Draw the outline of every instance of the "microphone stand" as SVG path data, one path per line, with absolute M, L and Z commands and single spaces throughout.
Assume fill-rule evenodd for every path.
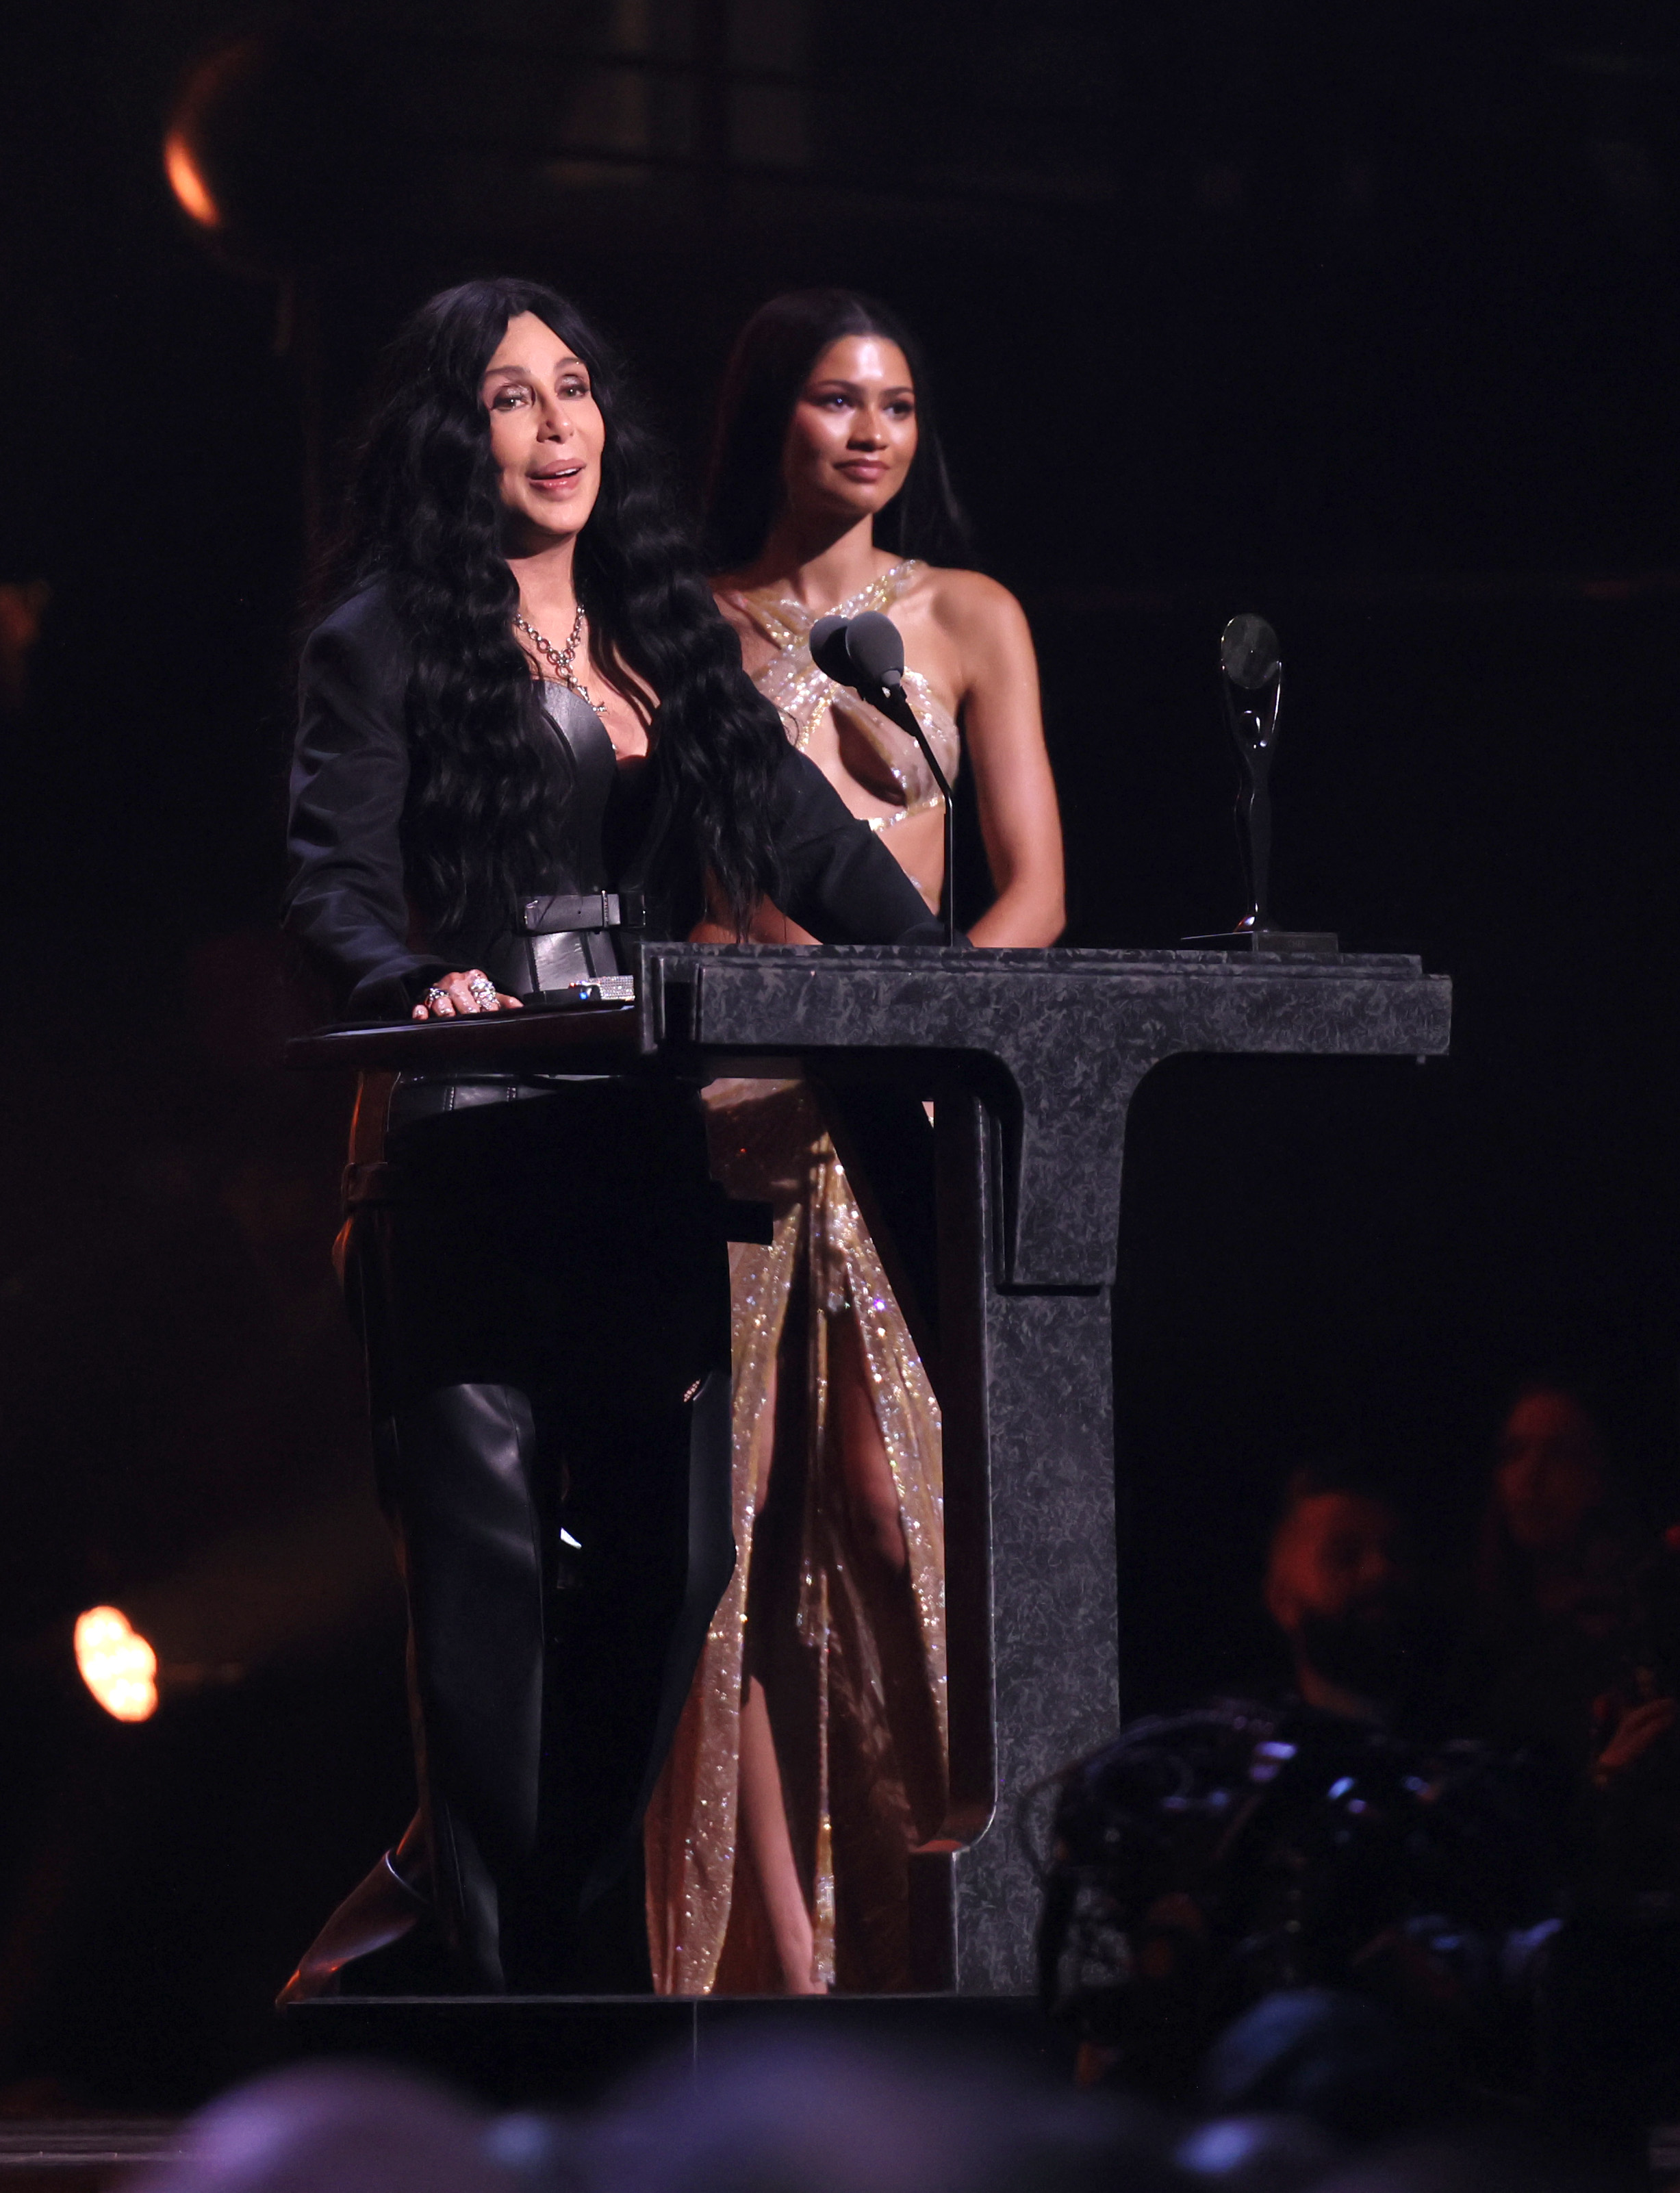
M 954 843 L 954 797 L 952 789 L 935 754 L 904 692 L 900 673 L 892 675 L 890 684 L 881 684 L 860 678 L 854 688 L 861 697 L 915 740 L 942 795 L 944 813 L 945 920 L 946 946 L 952 948 L 956 943 Z

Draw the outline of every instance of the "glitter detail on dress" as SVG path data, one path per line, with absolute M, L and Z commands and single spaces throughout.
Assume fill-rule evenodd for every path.
M 854 692 L 827 678 L 812 661 L 808 640 L 820 614 L 771 588 L 729 593 L 723 598 L 779 650 L 776 657 L 756 675 L 755 683 L 783 715 L 795 745 L 804 751 L 826 708 L 862 736 L 883 765 L 899 803 L 889 816 L 868 818 L 877 833 L 892 829 L 915 815 L 942 811 L 943 798 L 915 741 Z M 934 697 L 924 676 L 906 667 L 903 689 L 948 778 L 954 785 L 961 757 L 960 733 L 955 721 Z M 849 618 L 871 610 L 888 613 L 925 567 L 917 560 L 906 558 L 831 612 Z M 925 879 L 911 876 L 924 896 L 933 897 Z
M 811 1829 L 800 1856 L 809 1886 L 817 1984 L 887 1990 L 907 1986 L 908 1852 L 940 1830 L 946 1806 L 947 1730 L 940 1408 L 812 1095 L 804 1085 L 734 1082 L 707 1090 L 712 1170 L 731 1194 L 771 1201 L 775 1216 L 770 1245 L 731 1246 L 736 1572 L 717 1612 L 646 1825 L 648 1912 L 654 1984 L 660 1994 L 705 1995 L 717 1984 L 734 1903 L 740 1738 L 755 1523 L 774 1431 L 775 1377 L 809 1366 L 803 1514 L 800 1529 L 797 1632 L 813 1663 L 814 1737 L 804 1766 L 784 1762 L 791 1819 Z M 872 1604 L 854 1553 L 830 1406 L 829 1340 L 842 1319 L 853 1319 L 898 1499 L 920 1664 L 900 1668 L 882 1649 L 883 1609 Z M 765 1943 L 731 1950 L 725 1989 L 746 1992 L 776 1986 Z M 788 1329 L 795 1293 L 806 1305 L 806 1331 Z
M 712 1172 L 732 1196 L 771 1203 L 776 1217 L 770 1245 L 731 1246 L 735 1573 L 717 1612 L 646 1825 L 647 1905 L 654 1986 L 662 1995 L 774 1990 L 779 1981 L 769 1944 L 735 1898 L 740 1706 L 745 1694 L 755 1529 L 776 1435 L 778 1375 L 806 1382 L 798 1421 L 805 1452 L 780 1456 L 778 1469 L 803 1469 L 803 1514 L 798 1520 L 797 1646 L 809 1664 L 793 1672 L 795 1742 L 777 1741 L 789 1818 L 814 1923 L 814 1982 L 881 1990 L 908 1986 L 908 1852 L 943 1829 L 948 1782 L 940 1415 L 929 1381 L 812 1094 L 803 1083 L 714 1083 L 706 1092 Z M 769 588 L 727 598 L 779 651 L 755 679 L 803 749 L 826 708 L 864 737 L 901 802 L 870 827 L 883 833 L 915 814 L 940 811 L 943 801 L 916 741 L 813 664 L 808 640 L 818 614 Z M 894 1486 L 907 1556 L 907 1604 L 873 1605 L 856 1552 L 830 1406 L 830 1348 L 843 1320 L 853 1322 Z M 905 690 L 951 782 L 961 759 L 959 730 L 917 672 L 906 670 Z M 891 609 L 924 568 L 907 558 L 836 608 L 842 616 Z M 794 1303 L 803 1306 L 804 1331 L 789 1329 Z

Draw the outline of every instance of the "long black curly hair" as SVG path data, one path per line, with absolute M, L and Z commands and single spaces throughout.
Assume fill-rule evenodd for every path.
M 708 558 L 715 570 L 736 570 L 758 554 L 779 512 L 783 497 L 782 458 L 787 430 L 799 393 L 824 350 L 847 335 L 877 335 L 897 344 L 909 364 L 917 400 L 917 449 L 903 487 L 875 520 L 877 543 L 900 556 L 915 555 L 941 563 L 961 562 L 969 552 L 969 525 L 954 492 L 939 438 L 929 375 L 916 337 L 890 308 L 873 298 L 846 289 L 826 288 L 783 293 L 762 306 L 746 324 L 733 349 L 720 394 L 707 484 L 705 535 Z
M 502 547 L 504 512 L 480 384 L 510 322 L 528 312 L 543 320 L 587 367 L 605 427 L 600 495 L 576 545 L 574 578 L 597 662 L 610 679 L 628 670 L 659 697 L 650 741 L 661 812 L 672 822 L 655 864 L 711 877 L 740 929 L 760 895 L 774 895 L 777 862 L 767 826 L 770 784 L 786 738 L 777 714 L 743 673 L 738 639 L 719 613 L 666 485 L 675 471 L 635 407 L 619 358 L 567 299 L 535 283 L 501 278 L 473 281 L 431 298 L 403 328 L 387 352 L 372 415 L 352 456 L 345 517 L 320 592 L 340 600 L 373 580 L 382 581 L 412 655 L 406 703 L 412 770 L 402 830 L 409 890 L 434 934 L 505 925 L 519 897 L 545 881 L 566 781 L 559 743 L 543 730 L 527 661 L 511 631 L 518 591 Z

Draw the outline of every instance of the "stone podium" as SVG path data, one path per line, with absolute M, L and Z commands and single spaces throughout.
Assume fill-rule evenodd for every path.
M 930 1994 L 1018 1998 L 1033 1991 L 1038 1886 L 1014 1817 L 1022 1794 L 1112 1733 L 1119 1718 L 1111 1314 L 1128 1106 L 1145 1074 L 1168 1057 L 1197 1052 L 1429 1057 L 1448 1050 L 1451 986 L 1409 957 L 1117 951 L 729 947 L 643 943 L 635 1004 L 323 1032 L 292 1045 L 294 1064 L 380 1068 L 524 1065 L 547 1071 L 645 1070 L 776 1077 L 803 1069 L 819 1085 L 839 1148 L 923 1353 L 944 1412 L 951 1798 L 944 1834 L 912 1861 L 912 1946 L 917 1988 Z

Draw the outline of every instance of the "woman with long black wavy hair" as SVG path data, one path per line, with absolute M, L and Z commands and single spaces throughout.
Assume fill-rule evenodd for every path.
M 694 1093 L 664 1078 L 518 1073 L 408 1074 L 360 1095 L 344 1272 L 366 1343 L 380 1491 L 397 1533 L 409 1605 L 420 1808 L 415 1824 L 332 1918 L 287 1990 L 291 1999 L 334 1986 L 346 1965 L 384 1949 L 387 1985 L 435 1940 L 455 1982 L 472 1989 L 631 1989 L 649 1984 L 637 1858 L 641 1816 L 729 1564 L 728 1268 Z M 940 932 L 898 867 L 785 740 L 774 709 L 755 691 L 665 495 L 663 458 L 626 401 L 616 361 L 569 302 L 533 283 L 477 281 L 432 299 L 399 336 L 354 472 L 334 607 L 305 644 L 293 788 L 287 925 L 326 965 L 354 1015 L 449 1018 L 591 993 L 624 980 L 620 931 L 684 936 L 707 913 L 740 932 L 766 899 L 832 942 L 936 942 Z

